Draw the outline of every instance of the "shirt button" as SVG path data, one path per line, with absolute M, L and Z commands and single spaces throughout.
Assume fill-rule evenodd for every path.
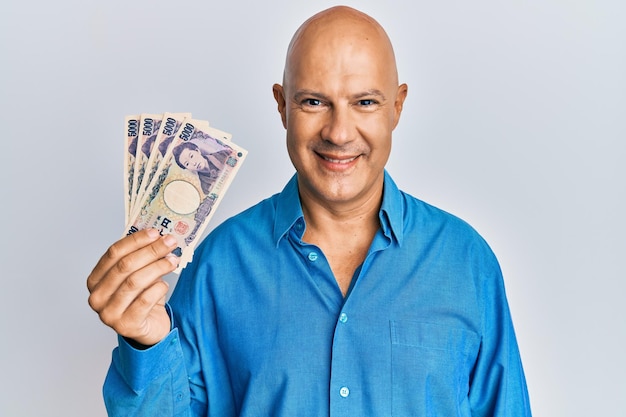
M 341 397 L 345 398 L 348 397 L 350 392 L 349 391 L 348 387 L 341 387 L 339 391 Z
M 313 262 L 317 260 L 318 258 L 318 254 L 315 252 L 310 252 L 308 255 L 308 259 Z
M 339 321 L 342 323 L 346 323 L 348 319 L 348 317 L 346 313 L 341 313 L 339 317 Z

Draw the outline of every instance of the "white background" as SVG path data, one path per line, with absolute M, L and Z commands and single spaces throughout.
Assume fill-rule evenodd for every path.
M 401 80 L 409 84 L 409 93 L 387 168 L 401 188 L 468 221 L 486 238 L 501 261 L 528 382 L 535 417 L 623 416 L 626 393 L 626 261 L 626 184 L 626 6 L 619 0 L 414 1 L 348 1 L 378 19 L 387 30 L 395 46 Z M 100 390 L 116 338 L 88 307 L 85 279 L 102 252 L 123 233 L 123 116 L 139 112 L 188 111 L 233 134 L 233 140 L 249 150 L 249 157 L 209 227 L 280 190 L 293 172 L 284 147 L 284 133 L 271 92 L 271 84 L 281 80 L 284 55 L 291 35 L 303 20 L 332 2 L 253 1 L 26 1 L 8 0 L 0 13 L 0 80 L 2 265 L 0 295 L 0 416 L 105 416 Z

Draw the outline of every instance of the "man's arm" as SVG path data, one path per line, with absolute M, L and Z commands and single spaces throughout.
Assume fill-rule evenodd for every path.
M 173 328 L 171 314 L 165 306 L 165 297 L 169 286 L 161 278 L 176 268 L 177 258 L 169 255 L 176 243 L 171 237 L 161 237 L 155 229 L 137 232 L 120 240 L 111 246 L 101 258 L 86 281 L 90 292 L 89 304 L 99 315 L 102 321 L 119 334 L 119 347 L 114 350 L 112 363 L 104 386 L 105 403 L 110 416 L 190 416 L 189 385 L 177 330 Z
M 530 417 L 531 413 L 526 383 L 516 338 L 505 292 L 503 280 L 497 261 L 493 257 L 493 264 L 485 270 L 492 272 L 481 278 L 478 284 L 478 293 L 482 303 L 483 319 L 482 338 L 479 355 L 472 374 L 469 397 L 472 410 L 472 416 L 479 417 Z
M 126 417 L 183 416 L 201 415 L 192 413 L 190 407 L 190 390 L 182 350 L 180 344 L 178 331 L 174 329 L 167 337 L 157 344 L 145 350 L 136 349 L 123 338 L 119 336 L 119 345 L 113 352 L 113 357 L 103 389 L 103 394 L 108 416 Z

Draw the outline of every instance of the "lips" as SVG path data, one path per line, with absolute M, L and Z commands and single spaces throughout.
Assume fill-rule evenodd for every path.
M 317 156 L 319 157 L 322 164 L 327 170 L 338 172 L 344 172 L 355 166 L 359 157 L 361 156 L 360 154 L 355 156 L 343 156 L 335 155 L 323 154 L 316 152 Z
M 343 164 L 347 164 L 353 161 L 357 158 L 357 156 L 346 158 L 341 159 L 328 157 L 323 155 L 320 155 L 323 159 L 332 163 Z

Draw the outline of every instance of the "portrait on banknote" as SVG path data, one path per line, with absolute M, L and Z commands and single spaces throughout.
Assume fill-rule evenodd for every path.
M 188 170 L 196 173 L 203 192 L 208 194 L 219 175 L 223 170 L 226 162 L 231 153 L 230 148 L 226 146 L 218 140 L 211 141 L 200 139 L 194 139 L 180 144 L 173 148 L 173 156 L 178 166 L 182 169 Z

